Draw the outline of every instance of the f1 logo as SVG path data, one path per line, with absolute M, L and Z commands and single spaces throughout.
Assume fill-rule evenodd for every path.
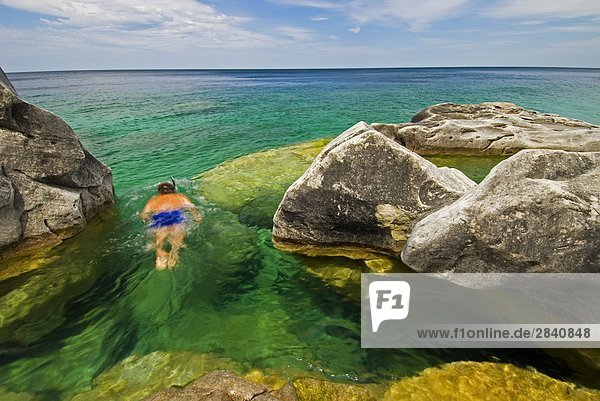
M 369 292 L 370 306 L 372 325 L 372 331 L 377 332 L 381 323 L 386 320 L 402 320 L 408 317 L 410 297 L 410 285 L 404 281 L 374 281 L 369 284 Z

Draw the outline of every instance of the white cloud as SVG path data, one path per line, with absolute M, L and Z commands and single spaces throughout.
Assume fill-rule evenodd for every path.
M 328 17 L 318 16 L 314 16 L 309 19 L 312 21 L 317 21 L 315 22 L 326 21 L 330 19 Z
M 569 33 L 577 33 L 596 32 L 600 32 L 600 25 L 571 25 L 569 26 L 557 26 L 549 28 L 548 27 L 548 31 L 560 32 Z
M 270 2 L 278 4 L 282 4 L 294 6 L 319 8 L 326 9 L 337 9 L 343 7 L 343 2 L 338 1 L 320 0 L 269 0 Z
M 140 46 L 149 48 L 192 45 L 196 47 L 210 46 L 232 46 L 236 47 L 249 46 L 254 47 L 273 42 L 268 36 L 248 30 L 241 27 L 247 18 L 226 15 L 217 11 L 214 7 L 200 3 L 194 0 L 130 0 L 126 2 L 118 0 L 55 0 L 51 1 L 39 0 L 0 0 L 1 5 L 52 16 L 41 20 L 44 30 L 55 36 L 64 36 L 65 40 L 74 36 L 96 44 L 101 43 L 122 46 Z
M 292 38 L 293 40 L 303 42 L 313 40 L 315 37 L 313 31 L 306 29 L 296 27 L 286 26 L 275 28 L 275 32 L 285 37 Z
M 430 24 L 436 21 L 446 19 L 453 16 L 467 4 L 470 0 L 422 0 L 418 2 L 410 0 L 383 0 L 379 1 L 369 0 L 352 0 L 348 2 L 348 6 L 346 13 L 352 21 L 358 25 L 363 25 L 373 23 L 378 23 L 386 25 L 391 25 L 402 24 L 406 25 L 412 30 L 423 30 Z
M 565 18 L 592 17 L 600 15 L 600 1 L 596 0 L 507 0 L 500 2 L 500 5 L 494 6 L 487 10 L 486 14 L 493 17 L 508 18 L 521 17 L 525 18 L 534 17 Z
M 357 34 L 361 31 L 361 27 L 355 27 L 350 29 L 347 31 L 353 32 L 351 33 Z
M 600 36 L 592 38 L 580 40 L 566 41 L 553 43 L 549 46 L 555 48 L 568 49 L 596 49 L 600 48 Z
M 431 23 L 452 17 L 472 0 L 422 0 L 417 2 L 413 0 L 340 0 L 336 1 L 318 0 L 270 0 L 275 3 L 331 10 L 344 14 L 353 24 L 360 26 L 375 23 L 388 26 L 405 25 L 408 29 L 417 31 L 427 28 Z

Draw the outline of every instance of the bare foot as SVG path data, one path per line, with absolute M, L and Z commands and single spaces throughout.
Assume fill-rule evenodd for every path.
M 169 269 L 173 269 L 177 264 L 179 260 L 179 256 L 178 252 L 174 252 L 172 250 L 169 254 L 167 265 L 167 266 Z
M 156 262 L 156 269 L 159 270 L 163 270 L 168 267 L 168 261 L 169 259 L 166 252 L 162 251 L 158 251 L 157 253 Z

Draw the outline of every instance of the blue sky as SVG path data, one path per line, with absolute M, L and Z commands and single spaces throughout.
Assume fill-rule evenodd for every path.
M 0 0 L 0 66 L 7 71 L 143 68 L 305 68 L 448 66 L 549 66 L 600 67 L 600 0 L 267 0 L 84 0 Z

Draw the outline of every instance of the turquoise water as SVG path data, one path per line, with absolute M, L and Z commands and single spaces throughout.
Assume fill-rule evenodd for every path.
M 241 225 L 236 215 L 196 198 L 190 178 L 236 156 L 311 139 L 334 136 L 361 119 L 368 122 L 404 122 L 427 105 L 443 102 L 511 101 L 527 108 L 573 117 L 600 124 L 600 70 L 544 69 L 482 69 L 316 70 L 282 71 L 157 71 L 23 73 L 8 75 L 22 97 L 61 116 L 72 126 L 86 147 L 113 169 L 118 200 L 114 209 L 98 219 L 83 234 L 62 244 L 51 254 L 57 257 L 42 269 L 0 283 L 1 306 L 38 299 L 47 282 L 67 282 L 63 290 L 51 294 L 52 304 L 36 303 L 29 318 L 18 322 L 19 341 L 6 342 L 0 349 L 0 385 L 14 392 L 38 393 L 45 400 L 69 400 L 72 394 L 90 390 L 93 377 L 129 355 L 161 351 L 196 351 L 231 358 L 245 367 L 300 372 L 320 372 L 333 380 L 369 382 L 401 377 L 448 360 L 501 360 L 533 365 L 554 376 L 569 378 L 569 370 L 534 351 L 438 350 L 360 350 L 358 306 L 306 272 L 300 259 L 271 248 L 269 229 Z M 147 234 L 136 213 L 153 194 L 155 183 L 174 175 L 182 191 L 188 193 L 203 210 L 205 222 L 192 230 L 187 239 L 180 266 L 173 272 L 155 272 Z

